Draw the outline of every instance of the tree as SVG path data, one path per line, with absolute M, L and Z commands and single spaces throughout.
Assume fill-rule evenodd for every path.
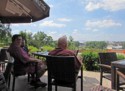
M 69 49 L 74 50 L 79 49 L 79 45 L 80 45 L 79 41 L 74 41 L 74 40 L 72 36 L 69 36 L 68 47 Z
M 20 33 L 22 37 L 25 38 L 26 42 L 28 45 L 33 44 L 31 43 L 33 40 L 32 33 L 30 32 L 26 32 L 26 30 L 24 31 L 20 31 L 19 35 Z
M 38 33 L 34 34 L 33 39 L 34 39 L 34 43 L 38 45 L 35 45 L 35 47 L 39 48 L 45 45 L 54 45 L 54 44 L 53 40 L 51 36 L 46 36 L 48 35 L 43 32 L 36 32 Z
M 53 40 L 51 36 L 46 36 L 46 38 L 45 43 L 46 41 L 45 45 L 49 45 L 54 46 L 54 44 Z
M 107 43 L 104 41 L 89 41 L 91 42 L 86 42 L 85 46 L 87 47 L 85 48 L 89 48 L 100 49 L 105 49 L 107 47 Z
M 12 34 L 11 36 L 11 31 L 10 24 L 3 25 L 5 24 L 0 23 L 0 42 L 4 45 L 2 46 L 7 45 L 9 45 L 11 40 Z
M 125 49 L 125 42 L 123 42 L 122 45 L 122 49 Z

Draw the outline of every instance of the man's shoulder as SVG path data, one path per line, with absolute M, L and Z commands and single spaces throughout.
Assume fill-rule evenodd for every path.
M 74 52 L 72 50 L 66 49 L 62 51 L 69 53 L 74 54 Z
M 17 51 L 18 50 L 20 50 L 20 47 L 14 45 L 10 45 L 9 49 L 8 47 L 8 52 L 12 53 L 11 52 L 13 53 Z
M 56 53 L 57 50 L 55 49 L 51 51 L 50 51 L 48 55 L 52 55 Z
M 69 56 L 73 56 L 74 54 L 75 53 L 71 50 L 67 49 L 61 49 L 57 48 L 49 52 L 49 55 L 64 55 L 67 56 L 65 55 Z

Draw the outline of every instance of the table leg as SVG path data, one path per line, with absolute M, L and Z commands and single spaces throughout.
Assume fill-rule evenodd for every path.
M 112 65 L 111 66 L 111 85 L 112 89 L 116 89 L 116 67 Z

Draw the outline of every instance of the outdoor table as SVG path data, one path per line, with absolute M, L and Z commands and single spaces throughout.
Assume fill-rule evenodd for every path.
M 111 63 L 111 85 L 112 89 L 116 89 L 116 72 L 117 68 L 125 68 L 125 59 L 121 60 L 115 61 Z
M 48 56 L 48 52 L 34 52 L 32 53 L 35 57 L 36 55 L 39 60 L 39 57 L 47 57 Z

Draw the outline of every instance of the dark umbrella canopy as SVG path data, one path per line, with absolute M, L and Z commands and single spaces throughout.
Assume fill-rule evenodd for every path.
M 49 16 L 49 12 L 50 8 L 43 0 L 0 0 L 0 21 L 3 23 L 25 23 L 34 22 L 45 18 Z

